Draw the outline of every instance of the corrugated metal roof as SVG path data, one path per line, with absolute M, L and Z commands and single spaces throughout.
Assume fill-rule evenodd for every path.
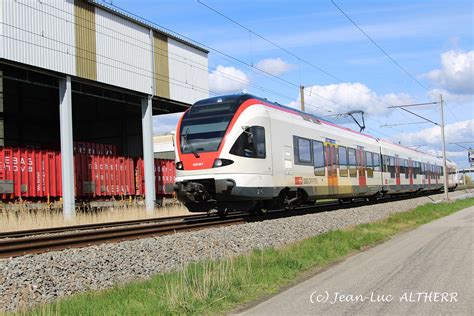
M 151 23 L 140 18 L 132 13 L 126 11 L 115 6 L 116 5 L 95 1 L 97 0 L 86 0 L 94 5 L 122 17 L 142 26 L 144 26 L 167 36 L 183 43 L 206 53 L 209 53 L 209 51 L 198 44 L 186 39 L 170 30 L 164 28 Z

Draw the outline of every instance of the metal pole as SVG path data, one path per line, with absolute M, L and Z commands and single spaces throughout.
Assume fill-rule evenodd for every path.
M 301 107 L 301 111 L 305 112 L 305 108 L 304 91 L 304 87 L 302 84 L 300 87 L 300 91 Z
M 443 169 L 444 189 L 444 198 L 445 200 L 449 200 L 448 189 L 448 176 L 446 158 L 446 150 L 444 122 L 444 103 L 443 99 L 442 94 L 440 94 L 441 122 L 442 147 L 443 155 Z
M 143 145 L 143 153 L 145 180 L 145 203 L 147 212 L 154 212 L 155 202 L 156 197 L 155 194 L 155 183 L 154 164 L 153 141 L 153 128 L 152 105 L 152 96 L 147 96 L 142 99 L 142 123 Z
M 61 151 L 62 192 L 63 206 L 63 212 L 65 219 L 70 219 L 74 217 L 75 211 L 74 186 L 74 168 L 73 145 L 72 113 L 72 100 L 71 79 L 69 75 L 64 79 L 60 79 L 59 82 L 60 131 Z

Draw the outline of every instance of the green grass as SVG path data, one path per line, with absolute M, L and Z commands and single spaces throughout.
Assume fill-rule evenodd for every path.
M 218 261 L 208 261 L 188 265 L 182 271 L 157 275 L 148 281 L 136 282 L 105 291 L 84 293 L 40 307 L 28 313 L 34 315 L 51 314 L 92 315 L 113 315 L 202 314 L 223 313 L 251 301 L 275 293 L 296 280 L 304 272 L 312 273 L 342 259 L 348 255 L 379 243 L 392 237 L 398 233 L 414 228 L 467 207 L 474 205 L 474 198 L 449 203 L 431 204 L 420 206 L 410 211 L 395 214 L 384 220 L 368 224 L 364 224 L 342 230 L 333 231 L 301 241 L 279 249 L 256 250 L 249 254 Z

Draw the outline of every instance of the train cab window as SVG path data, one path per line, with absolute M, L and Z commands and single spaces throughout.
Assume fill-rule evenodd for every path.
M 374 171 L 379 171 L 381 170 L 380 165 L 380 157 L 379 153 L 373 153 L 373 167 Z
M 367 176 L 369 178 L 373 178 L 373 154 L 370 152 L 366 152 L 366 158 Z
M 340 176 L 343 177 L 347 177 L 348 175 L 348 170 L 347 161 L 348 163 L 347 156 L 347 148 L 343 146 L 339 146 L 338 148 L 339 164 L 339 168 Z
M 257 158 L 262 159 L 266 158 L 265 139 L 265 131 L 264 127 L 258 126 L 250 126 L 252 127 L 247 127 L 237 139 L 230 151 L 231 154 L 243 157 L 252 158 Z
M 295 136 L 294 137 L 294 144 L 295 160 L 295 164 L 304 165 L 312 165 L 313 162 L 311 148 L 311 141 L 308 139 L 303 138 Z
M 326 167 L 325 160 L 325 152 L 323 143 L 319 141 L 313 141 L 313 150 L 314 170 L 314 175 L 321 176 L 325 176 L 325 171 Z
M 356 154 L 356 150 L 353 148 L 348 148 L 348 153 L 349 171 L 350 177 L 357 177 L 357 169 Z

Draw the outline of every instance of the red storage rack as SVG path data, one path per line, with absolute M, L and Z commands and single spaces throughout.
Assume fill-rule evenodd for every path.
M 173 194 L 173 188 L 175 181 L 176 173 L 175 164 L 174 160 L 162 159 L 154 159 L 155 182 L 156 196 L 165 196 Z M 136 179 L 136 189 L 137 187 L 136 195 L 145 195 L 144 172 L 144 163 L 142 158 L 136 159 L 136 167 L 135 171 Z
M 58 197 L 62 196 L 61 183 L 61 158 L 59 153 L 39 150 L 12 148 L 0 148 L 0 182 L 1 186 L 0 191 L 2 199 L 25 198 Z
M 61 158 L 60 152 L 39 150 L 12 148 L 0 148 L 0 195 L 3 200 L 22 198 L 58 198 L 62 196 Z M 74 157 L 75 181 L 75 195 L 79 198 L 108 197 L 114 196 L 135 195 L 134 159 L 123 157 L 90 155 L 83 153 L 76 153 Z

